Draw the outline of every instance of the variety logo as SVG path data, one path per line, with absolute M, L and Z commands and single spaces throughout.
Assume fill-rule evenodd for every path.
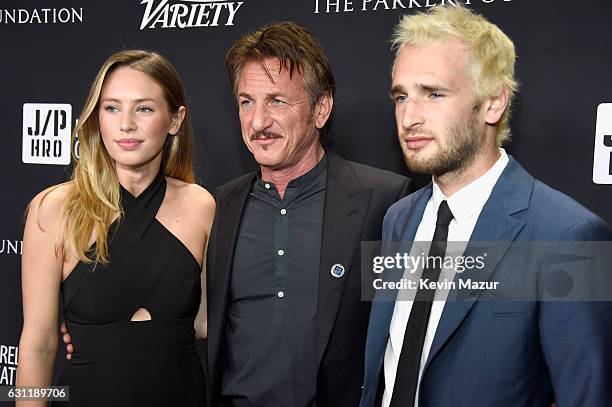
M 0 23 L 9 24 L 58 24 L 81 23 L 83 22 L 83 8 L 76 9 L 74 8 L 41 8 L 37 9 L 0 9 Z
M 509 2 L 512 0 L 314 0 L 314 13 L 338 13 L 359 11 L 363 12 L 368 11 L 416 9 L 427 8 L 438 6 L 448 5 L 457 6 L 458 3 L 467 5 L 471 5 L 477 3 Z
M 22 157 L 22 163 L 68 165 L 70 161 L 71 116 L 72 110 L 70 104 L 45 104 L 25 103 L 23 107 L 23 134 Z
M 603 103 L 598 106 L 594 152 L 593 171 L 593 182 L 597 184 L 612 184 L 612 103 Z
M 225 26 L 232 26 L 237 12 L 244 2 L 240 1 L 214 0 L 183 0 L 171 3 L 167 0 L 162 0 L 156 3 L 156 0 L 142 0 L 140 4 L 145 6 L 145 11 L 141 22 L 140 29 L 171 28 L 214 27 L 222 25 Z

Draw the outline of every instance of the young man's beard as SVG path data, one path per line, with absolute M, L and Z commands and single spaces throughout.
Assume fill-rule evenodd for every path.
M 416 158 L 416 156 L 409 157 L 404 149 L 404 159 L 410 171 L 417 173 L 425 173 L 440 176 L 452 172 L 460 171 L 467 167 L 473 160 L 476 155 L 484 148 L 484 129 L 477 127 L 477 119 L 478 111 L 475 109 L 471 111 L 468 121 L 464 121 L 459 116 L 447 127 L 445 140 L 443 141 L 437 136 L 433 142 L 438 143 L 438 150 L 431 156 L 421 159 Z

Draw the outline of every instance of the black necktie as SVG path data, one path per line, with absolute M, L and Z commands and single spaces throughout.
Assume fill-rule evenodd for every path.
M 436 289 L 424 289 L 418 288 L 407 324 L 400 356 L 391 400 L 390 407 L 406 407 L 413 406 L 415 400 L 421 357 L 434 295 Z M 448 233 L 448 227 L 453 217 L 446 200 L 440 204 L 437 214 L 436 227 L 428 256 L 444 258 L 446 250 Z M 433 267 L 424 268 L 421 278 L 433 282 L 438 281 L 440 273 L 440 261 L 429 261 Z

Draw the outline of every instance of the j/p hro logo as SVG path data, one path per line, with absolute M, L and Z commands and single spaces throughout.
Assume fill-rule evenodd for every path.
M 612 184 L 612 103 L 603 103 L 598 106 L 597 113 L 597 119 L 594 151 L 593 172 L 593 182 L 597 184 Z
M 70 104 L 25 103 L 23 107 L 23 132 L 22 159 L 23 163 L 66 165 L 70 163 L 71 116 L 72 110 Z

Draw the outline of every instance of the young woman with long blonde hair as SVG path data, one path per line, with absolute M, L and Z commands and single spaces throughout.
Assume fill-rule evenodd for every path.
M 60 384 L 70 386 L 70 405 L 105 406 L 202 406 L 205 380 L 194 346 L 194 337 L 206 336 L 205 272 L 201 272 L 215 207 L 213 198 L 206 190 L 195 184 L 192 167 L 193 139 L 184 89 L 176 69 L 159 53 L 133 50 L 117 52 L 106 60 L 95 78 L 74 133 L 79 139 L 79 157 L 69 182 L 51 187 L 37 195 L 30 204 L 25 228 L 22 273 L 24 325 L 21 337 L 17 385 L 43 387 L 51 384 L 52 370 L 58 344 L 57 326 L 60 292 L 63 300 L 64 312 L 74 351 L 65 369 Z

